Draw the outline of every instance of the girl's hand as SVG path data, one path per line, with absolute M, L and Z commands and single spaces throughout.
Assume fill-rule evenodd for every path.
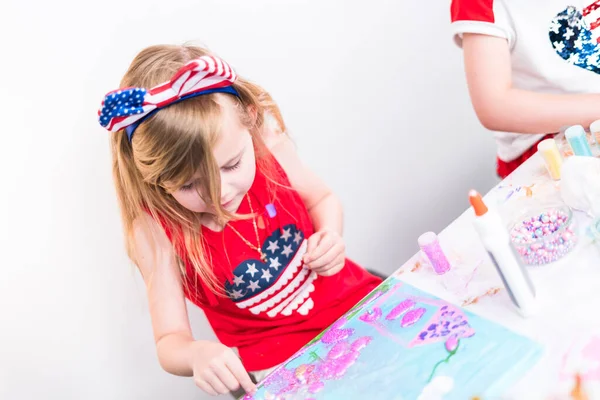
M 328 230 L 322 230 L 309 237 L 307 245 L 307 251 L 303 259 L 306 266 L 320 275 L 325 276 L 331 276 L 339 272 L 345 266 L 345 245 L 341 236 L 336 232 Z
M 252 394 L 256 391 L 256 387 L 238 357 L 233 350 L 217 342 L 207 341 L 197 341 L 192 343 L 192 367 L 194 380 L 197 386 L 207 393 L 214 396 L 235 391 L 242 387 L 247 393 Z

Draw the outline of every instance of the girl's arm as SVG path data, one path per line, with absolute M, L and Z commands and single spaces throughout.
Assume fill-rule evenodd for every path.
M 310 215 L 315 229 L 315 231 L 330 230 L 342 236 L 343 228 L 343 209 L 340 200 L 322 180 L 312 171 L 303 164 L 298 155 L 294 145 L 289 136 L 282 134 L 277 137 L 277 141 L 270 148 L 271 152 L 280 164 L 286 173 L 293 188 L 298 192 Z
M 159 361 L 163 369 L 172 374 L 182 376 L 193 376 L 197 385 L 207 393 L 215 395 L 235 390 L 241 386 L 248 392 L 254 391 L 255 387 L 239 359 L 231 349 L 217 342 L 205 341 L 195 341 L 191 333 L 180 273 L 172 247 L 162 228 L 151 217 L 147 216 L 137 221 L 134 231 L 136 262 L 145 281 L 152 324 Z
M 489 130 L 525 133 L 558 133 L 563 126 L 579 124 L 586 126 L 600 117 L 600 94 L 549 94 L 517 89 L 512 86 L 511 57 L 507 39 L 479 34 L 464 33 L 462 42 L 467 82 L 473 107 L 481 123 Z
M 307 253 L 304 258 L 305 264 L 319 274 L 327 276 L 339 272 L 345 263 L 345 245 L 341 237 L 343 229 L 343 210 L 340 200 L 320 178 L 303 164 L 298 155 L 294 145 L 288 135 L 267 130 L 263 137 L 270 150 L 285 171 L 293 188 L 299 193 L 310 215 L 316 232 L 308 241 Z

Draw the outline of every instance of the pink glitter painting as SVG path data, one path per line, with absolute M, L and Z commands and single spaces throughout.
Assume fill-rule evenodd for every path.
M 494 396 L 499 394 L 537 361 L 541 351 L 540 346 L 530 340 L 421 291 L 394 278 L 390 278 L 366 298 L 267 377 L 259 386 L 256 394 L 244 398 L 255 400 L 329 399 L 333 398 L 362 399 L 373 393 L 378 398 L 420 399 L 427 393 L 443 393 L 446 400 L 470 398 L 475 395 Z

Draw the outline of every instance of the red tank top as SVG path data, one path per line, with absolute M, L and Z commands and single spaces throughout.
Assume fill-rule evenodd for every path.
M 306 239 L 313 234 L 313 227 L 307 210 L 297 192 L 291 189 L 286 175 L 277 162 L 272 158 L 280 185 L 267 184 L 268 180 L 258 166 L 254 183 L 238 209 L 239 214 L 251 214 L 253 210 L 263 222 L 257 224 L 261 248 L 267 259 L 263 263 L 258 252 L 247 244 L 232 230 L 231 226 L 249 242 L 258 248 L 253 219 L 230 222 L 221 233 L 203 227 L 202 232 L 208 259 L 228 297 L 214 295 L 199 279 L 195 279 L 190 263 L 186 261 L 188 274 L 186 296 L 195 304 L 202 308 L 218 339 L 227 347 L 236 347 L 247 370 L 254 371 L 270 368 L 283 362 L 352 307 L 382 281 L 348 259 L 345 266 L 336 276 L 322 277 L 303 266 L 302 257 L 306 250 Z M 179 254 L 183 261 L 187 259 L 185 254 Z

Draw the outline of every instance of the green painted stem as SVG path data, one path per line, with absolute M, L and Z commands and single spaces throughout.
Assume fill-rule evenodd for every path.
M 443 363 L 447 363 L 450 359 L 458 350 L 460 346 L 460 341 L 458 341 L 457 346 L 452 352 L 449 352 L 449 354 L 445 359 L 440 361 L 437 363 L 435 365 L 426 383 L 430 383 L 433 377 L 438 366 Z

